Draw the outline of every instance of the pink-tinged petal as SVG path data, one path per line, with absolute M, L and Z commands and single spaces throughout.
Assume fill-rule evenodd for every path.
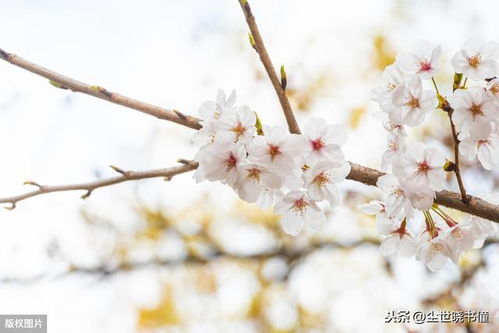
M 456 53 L 453 57 L 451 61 L 452 66 L 455 72 L 458 73 L 463 73 L 469 67 L 469 63 L 465 53 L 461 50 Z
M 471 162 L 475 157 L 477 153 L 477 143 L 474 139 L 470 138 L 467 138 L 460 142 L 459 146 L 459 150 L 460 154 L 466 161 Z
M 473 120 L 472 114 L 468 111 L 466 109 L 458 108 L 459 109 L 455 109 L 452 116 L 453 120 L 457 127 L 459 131 L 468 131 L 470 127 L 470 124 Z
M 313 209 L 307 209 L 307 211 L 305 214 L 305 220 L 308 226 L 314 230 L 318 230 L 322 228 L 326 222 L 326 218 L 324 214 L 320 211 Z
M 226 105 L 230 107 L 233 107 L 235 104 L 237 95 L 236 97 L 236 92 L 237 91 L 233 90 L 230 95 L 227 101 Z
M 414 76 L 409 77 L 406 83 L 411 95 L 417 98 L 421 97 L 422 95 L 422 81 L 420 77 L 416 75 L 412 75 Z
M 237 184 L 236 189 L 237 194 L 238 194 L 241 199 L 247 202 L 252 203 L 256 202 L 259 197 L 262 190 L 262 189 L 261 185 L 254 183 L 247 182 L 243 184 Z
M 268 133 L 266 131 L 265 134 L 268 138 L 268 143 L 272 143 L 277 145 L 283 143 L 286 139 L 288 135 L 288 132 L 283 127 L 279 126 L 273 126 Z
M 391 174 L 387 174 L 378 178 L 376 185 L 379 188 L 386 194 L 390 193 L 395 189 L 399 187 L 399 183 L 398 178 Z
M 461 89 L 457 89 L 449 98 L 448 96 L 448 101 L 450 104 L 452 108 L 457 109 L 464 108 L 468 108 L 472 105 L 474 101 L 472 96 L 469 90 Z
M 435 191 L 439 191 L 443 189 L 444 187 L 445 177 L 445 173 L 442 168 L 437 170 L 431 170 L 428 172 L 428 176 L 430 184 L 429 185 L 431 189 Z
M 477 157 L 484 169 L 488 170 L 492 170 L 495 164 L 496 166 L 498 161 L 494 161 L 493 158 L 489 145 L 485 144 L 483 144 L 478 147 L 477 153 Z
M 383 210 L 383 204 L 381 201 L 373 200 L 366 204 L 359 204 L 358 207 L 360 210 L 366 214 L 371 215 L 375 215 L 381 213 Z
M 217 99 L 216 97 L 217 104 L 221 105 L 225 105 L 226 101 L 226 96 L 224 90 L 220 89 L 218 89 L 217 92 Z M 236 93 L 234 92 L 233 92 L 234 94 Z
M 427 266 L 430 271 L 434 272 L 440 270 L 447 263 L 448 259 L 448 257 L 442 254 L 438 253 L 434 255 L 433 255 L 429 261 L 427 262 Z
M 419 109 L 414 109 L 410 111 L 404 119 L 406 124 L 409 126 L 417 126 L 421 124 L 424 120 L 425 114 Z
M 325 135 L 327 130 L 327 127 L 325 119 L 321 118 L 313 117 L 315 118 L 310 118 L 305 124 L 304 129 L 303 131 L 306 137 L 311 140 L 314 140 Z
M 339 146 L 340 146 L 344 145 L 347 141 L 347 134 L 346 130 L 344 126 L 335 124 L 327 125 L 326 135 L 325 133 L 324 137 L 325 141 L 329 144 L 335 144 Z
M 470 128 L 470 135 L 475 141 L 488 139 L 489 136 L 492 131 L 492 126 L 490 122 L 486 120 L 482 120 L 484 121 L 479 121 L 474 123 Z
M 411 237 L 409 235 L 405 234 L 400 240 L 399 247 L 399 254 L 404 257 L 410 257 L 414 255 L 416 248 L 417 245 L 415 240 Z
M 342 181 L 347 177 L 351 170 L 351 166 L 350 163 L 346 162 L 331 169 L 329 169 L 328 173 L 330 176 L 331 180 L 335 183 L 341 182 Z
M 389 256 L 393 254 L 398 250 L 400 243 L 400 238 L 396 235 L 392 234 L 383 239 L 383 240 L 380 245 L 380 252 L 381 252 L 383 256 Z
M 430 166 L 436 168 L 442 168 L 446 160 L 444 155 L 439 149 L 432 147 L 430 147 L 426 149 L 426 156 L 425 156 L 427 161 Z
M 401 53 L 397 55 L 396 61 L 400 69 L 405 72 L 410 73 L 416 73 L 420 68 L 419 64 L 419 60 L 417 56 L 413 54 L 409 53 Z
M 466 53 L 469 57 L 474 55 L 483 53 L 485 47 L 485 43 L 482 39 L 478 38 L 469 38 L 462 47 L 462 48 Z
M 495 77 L 497 74 L 497 62 L 494 60 L 486 60 L 482 62 L 481 62 L 477 69 L 476 75 L 475 80 L 482 80 Z
M 313 183 L 307 186 L 307 192 L 310 198 L 315 201 L 320 201 L 324 198 L 322 198 L 322 194 L 319 187 L 314 183 Z
M 304 226 L 304 220 L 303 216 L 296 214 L 292 212 L 288 212 L 281 218 L 280 222 L 283 229 L 286 234 L 293 236 L 297 236 L 302 230 Z
M 340 192 L 336 186 L 332 184 L 328 184 L 325 189 L 324 199 L 326 199 L 332 208 L 333 208 L 337 207 L 340 203 Z

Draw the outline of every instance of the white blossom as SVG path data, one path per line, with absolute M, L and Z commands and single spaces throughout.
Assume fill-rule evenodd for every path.
M 448 256 L 457 264 L 461 252 L 472 249 L 475 243 L 479 242 L 483 243 L 483 241 L 487 236 L 480 232 L 480 228 L 473 224 L 471 218 L 460 223 L 455 223 L 447 229 L 439 234 L 436 240 L 440 240 L 446 248 Z
M 416 259 L 421 261 L 425 263 L 429 270 L 436 271 L 440 269 L 447 263 L 448 259 L 448 252 L 446 247 L 443 243 L 441 239 L 435 238 L 430 238 L 426 230 L 418 239 L 418 245 L 416 251 Z
M 394 217 L 396 216 L 401 217 L 411 218 L 414 213 L 414 208 L 413 208 L 410 200 L 409 200 L 407 192 L 404 190 L 397 177 L 391 174 L 386 174 L 386 175 L 379 177 L 377 181 L 377 187 L 386 195 L 385 204 L 385 209 L 388 215 Z
M 339 191 L 336 184 L 344 180 L 349 173 L 351 168 L 349 162 L 333 162 L 325 160 L 317 163 L 308 170 L 304 172 L 305 187 L 310 198 L 315 201 L 327 200 L 331 207 L 336 207 L 339 203 Z
M 491 170 L 499 165 L 499 136 L 497 128 L 493 129 L 491 123 L 485 122 L 478 125 L 472 129 L 470 136 L 462 141 L 459 146 L 459 152 L 466 160 L 471 161 L 476 157 L 477 157 L 484 169 Z
M 443 189 L 445 178 L 445 171 L 442 169 L 445 162 L 445 158 L 442 152 L 435 148 L 431 147 L 427 147 L 423 144 L 418 142 L 408 145 L 405 153 L 394 161 L 393 166 L 393 172 L 410 192 L 417 192 L 429 190 L 439 191 Z
M 475 80 L 483 80 L 488 78 L 492 78 L 497 75 L 498 67 L 497 60 L 499 56 L 499 45 L 495 42 L 487 42 L 477 39 L 469 39 L 457 53 L 453 57 L 451 62 L 455 72 L 460 73 L 469 78 Z
M 267 167 L 253 163 L 243 163 L 238 169 L 237 179 L 234 185 L 234 188 L 242 200 L 249 202 L 256 202 L 264 191 L 277 190 L 282 186 L 282 178 L 278 175 L 274 173 Z
M 366 204 L 361 204 L 357 207 L 363 212 L 369 215 L 376 215 L 376 225 L 378 233 L 383 234 L 389 235 L 395 228 L 394 226 L 400 224 L 401 220 L 400 218 L 388 215 L 386 210 L 386 206 L 384 202 L 377 200 L 373 200 Z
M 256 115 L 249 107 L 245 106 L 241 106 L 233 113 L 227 113 L 220 117 L 221 126 L 221 130 L 225 131 L 231 134 L 233 137 L 234 142 L 249 143 L 252 139 L 256 131 Z
M 311 118 L 306 123 L 303 130 L 304 134 L 308 141 L 308 144 L 304 151 L 304 155 L 305 163 L 312 164 L 322 159 L 327 159 L 331 161 L 340 161 L 344 159 L 344 155 L 340 147 L 345 144 L 347 137 L 346 132 L 344 127 L 340 125 L 327 124 L 326 120 L 322 118 Z
M 452 117 L 459 131 L 464 133 L 467 136 L 472 127 L 483 126 L 483 123 L 491 121 L 496 117 L 497 111 L 494 106 L 492 99 L 488 95 L 483 88 L 476 87 L 472 87 L 468 89 L 457 89 L 448 99 L 449 104 L 454 110 Z
M 198 111 L 200 116 L 203 121 L 210 120 L 215 120 L 219 119 L 223 115 L 235 112 L 236 92 L 232 91 L 231 95 L 227 99 L 224 90 L 219 89 L 217 93 L 217 97 L 216 101 L 209 101 L 203 102 L 201 106 Z
M 389 256 L 393 255 L 397 253 L 401 256 L 405 257 L 409 257 L 413 255 L 416 249 L 416 242 L 410 234 L 405 231 L 396 230 L 391 233 L 383 239 L 380 245 L 380 250 L 383 256 Z
M 395 63 L 386 67 L 382 75 L 383 85 L 372 90 L 371 95 L 371 100 L 378 102 L 382 110 L 389 111 L 392 107 L 392 95 L 395 89 L 399 86 L 404 84 L 403 74 L 397 64 Z
M 199 150 L 194 159 L 199 163 L 199 165 L 194 175 L 194 177 L 198 183 L 204 180 L 221 181 L 226 183 L 231 186 L 236 182 L 239 166 L 246 160 L 246 151 L 243 145 L 233 142 L 233 137 L 227 134 L 217 135 L 213 143 L 206 145 Z
M 283 128 L 279 126 L 269 127 L 264 126 L 264 136 L 257 136 L 247 147 L 250 161 L 267 166 L 273 170 L 277 174 L 288 176 L 294 169 L 298 167 L 296 161 L 300 154 L 304 151 L 306 144 L 304 137 L 300 135 L 290 134 Z
M 406 140 L 404 136 L 388 135 L 387 142 L 387 150 L 383 153 L 381 167 L 382 171 L 386 172 L 390 170 L 394 160 L 401 156 L 405 152 L 406 146 Z
M 309 226 L 316 229 L 322 226 L 326 220 L 325 216 L 315 202 L 310 199 L 305 191 L 296 190 L 298 191 L 292 191 L 287 194 L 276 204 L 274 209 L 276 213 L 282 215 L 281 222 L 284 232 L 290 235 L 295 236 L 299 234 L 304 227 L 305 223 Z
M 419 41 L 416 45 L 414 53 L 402 53 L 397 56 L 397 62 L 401 70 L 407 73 L 416 74 L 423 79 L 429 79 L 438 72 L 441 55 L 441 45 L 436 46 L 426 41 Z
M 423 121 L 426 113 L 434 110 L 438 105 L 438 101 L 434 92 L 430 90 L 423 90 L 421 78 L 415 75 L 413 75 L 402 85 L 396 88 L 392 96 L 393 106 L 389 112 L 389 116 L 391 120 L 397 123 L 412 126 L 420 125 Z

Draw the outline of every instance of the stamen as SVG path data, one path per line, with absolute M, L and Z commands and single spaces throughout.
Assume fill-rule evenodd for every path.
M 405 104 L 405 106 L 407 106 L 411 108 L 412 109 L 419 108 L 420 106 L 420 104 L 419 99 L 413 96 L 411 96 L 407 101 Z
M 319 187 L 323 187 L 330 183 L 331 183 L 331 181 L 330 177 L 327 173 L 323 172 L 322 172 L 314 178 L 313 182 Z
M 308 205 L 308 203 L 302 198 L 301 198 L 297 200 L 296 199 L 292 208 L 293 210 L 301 215 L 303 215 L 305 212 Z
M 468 57 L 468 62 L 471 67 L 476 69 L 481 62 L 481 56 L 482 55 L 478 54 L 473 56 L 469 58 Z
M 432 168 L 428 165 L 427 161 L 422 161 L 424 162 L 419 163 L 417 167 L 417 173 L 421 174 L 425 174 Z
M 280 154 L 281 154 L 280 149 L 279 151 L 279 146 L 273 145 L 274 144 L 269 144 L 268 147 L 269 147 L 268 152 L 270 156 L 272 161 L 274 161 L 275 157 Z
M 229 156 L 224 162 L 225 168 L 227 172 L 229 171 L 237 165 L 237 159 L 232 152 L 231 152 Z
M 475 104 L 473 103 L 469 109 L 473 116 L 474 117 L 478 116 L 479 115 L 483 115 L 482 106 L 479 104 Z
M 248 174 L 247 173 L 246 179 L 248 182 L 259 183 L 260 183 L 260 175 L 261 171 L 259 169 L 255 168 L 247 170 Z
M 313 140 L 310 142 L 314 151 L 320 151 L 325 145 L 324 140 L 323 142 L 322 138 L 318 138 L 314 140 Z

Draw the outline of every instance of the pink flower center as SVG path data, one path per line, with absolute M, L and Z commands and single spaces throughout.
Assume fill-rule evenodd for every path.
M 247 181 L 257 183 L 261 182 L 260 181 L 260 175 L 261 171 L 259 169 L 253 168 L 246 171 L 248 172 L 246 177 Z
M 229 130 L 235 134 L 237 139 L 245 132 L 246 128 L 243 126 L 242 126 L 241 122 L 238 122 Z
M 269 144 L 268 147 L 268 154 L 269 154 L 272 161 L 274 161 L 275 157 L 280 154 L 281 154 L 281 152 L 279 148 L 280 147 L 272 144 Z
M 429 71 L 432 69 L 431 63 L 429 61 L 425 60 L 424 60 L 419 63 L 420 67 L 420 71 L 424 72 Z
M 417 172 L 420 174 L 426 174 L 431 168 L 427 162 L 428 161 L 424 161 L 420 163 L 419 163 L 417 167 Z
M 323 187 L 330 183 L 331 182 L 330 178 L 328 174 L 324 172 L 322 172 L 314 178 L 313 182 L 319 187 Z
M 227 173 L 229 171 L 236 166 L 238 161 L 237 159 L 232 152 L 231 152 L 228 158 L 224 161 L 224 165 L 226 169 Z
M 292 208 L 292 209 L 302 215 L 304 214 L 308 205 L 308 203 L 303 199 L 305 198 L 301 198 L 296 200 L 295 201 Z
M 325 145 L 324 141 L 320 138 L 317 138 L 317 139 L 310 141 L 312 147 L 314 151 L 318 151 L 322 150 L 322 149 Z

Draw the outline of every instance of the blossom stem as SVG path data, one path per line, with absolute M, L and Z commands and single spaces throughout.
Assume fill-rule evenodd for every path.
M 301 132 L 292 110 L 291 106 L 286 94 L 283 83 L 278 77 L 262 38 L 254 16 L 249 5 L 248 1 L 239 1 L 255 44 L 255 48 L 271 82 L 277 95 L 285 116 L 288 126 L 290 132 L 296 134 L 301 134 Z
M 459 153 L 459 144 L 460 142 L 457 136 L 456 128 L 452 118 L 453 111 L 452 109 L 447 112 L 449 118 L 452 134 L 453 139 L 454 157 L 454 173 L 455 173 L 459 188 L 462 202 L 466 205 L 468 205 L 470 200 L 466 193 L 460 170 Z
M 431 79 L 434 87 L 436 91 L 437 95 L 440 95 L 440 93 L 435 80 L 433 77 Z
M 435 224 L 431 215 L 429 211 L 423 211 L 423 213 L 425 217 L 425 221 L 426 227 L 432 239 L 438 236 L 438 232 L 435 225 Z
M 468 78 L 466 76 L 462 86 L 463 89 L 466 89 L 466 86 Z
M 449 227 L 453 227 L 453 226 L 457 225 L 457 222 L 455 221 L 448 215 L 443 211 L 436 205 L 435 204 L 432 208 L 432 210 L 444 220 Z

